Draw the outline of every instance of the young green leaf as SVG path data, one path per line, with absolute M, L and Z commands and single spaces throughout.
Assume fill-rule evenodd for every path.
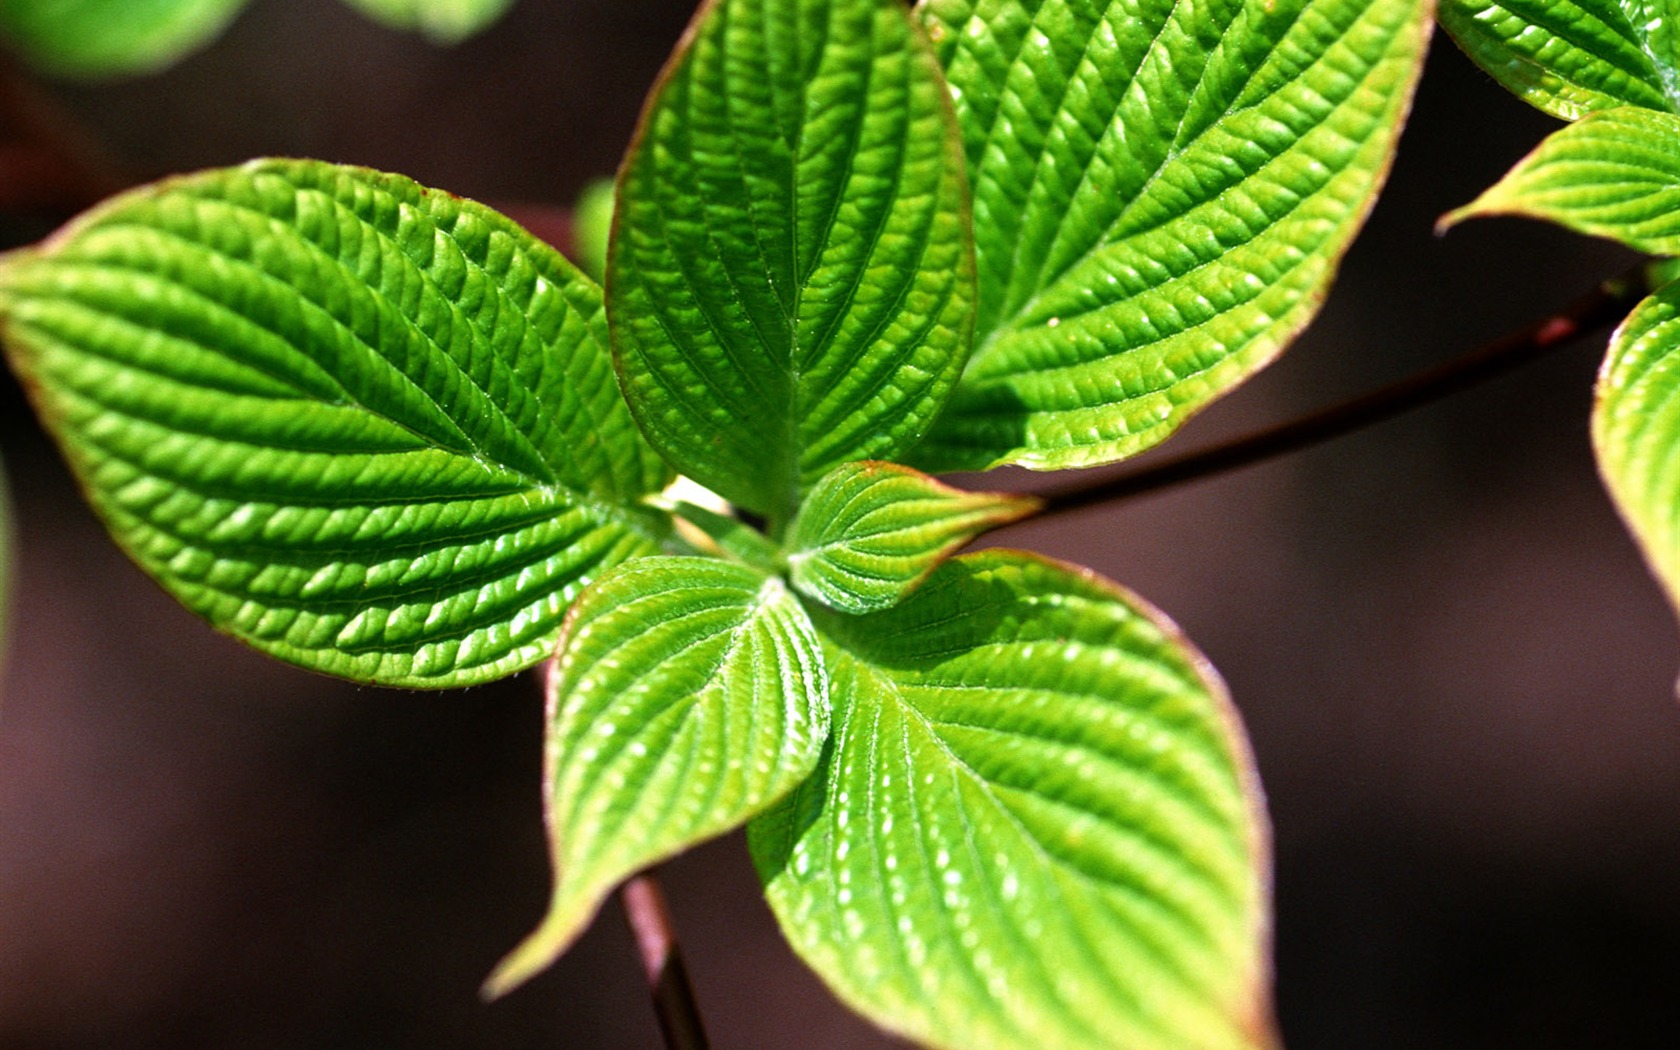
M 394 28 L 419 32 L 438 44 L 454 44 L 482 30 L 498 19 L 511 4 L 513 0 L 345 0 L 352 6 L 364 12 L 367 16 Z
M 686 502 L 678 502 L 674 508 L 678 532 L 693 540 L 702 550 L 731 558 L 767 573 L 780 572 L 782 557 L 780 548 L 752 526 L 734 517 Z
M 1615 502 L 1676 609 L 1680 609 L 1680 468 L 1680 377 L 1680 284 L 1670 283 L 1636 307 L 1614 335 L 1599 378 L 1593 421 L 1593 436 L 1599 467 Z
M 945 414 L 911 461 L 932 470 L 980 469 L 1008 462 L 1045 469 L 1099 464 L 1130 456 L 1160 441 L 1192 414 L 1270 361 L 1311 318 L 1388 169 L 1426 47 L 1430 6 L 1423 0 L 1212 0 L 930 0 L 920 8 L 955 95 L 972 180 L 979 275 L 979 309 L 974 356 Z
M 939 71 L 901 0 L 707 0 L 652 95 L 620 177 L 618 217 L 606 279 L 616 361 L 637 421 L 681 472 L 736 503 L 785 526 L 801 491 L 842 461 L 894 457 L 922 436 L 962 369 L 969 345 L 972 304 L 972 245 L 959 145 Z
M 780 580 L 739 565 L 703 558 L 665 557 L 635 560 L 604 575 L 580 596 L 570 616 L 550 683 L 545 776 L 549 835 L 556 878 L 551 908 L 539 929 L 500 965 L 485 987 L 493 995 L 507 991 L 552 962 L 586 926 L 611 888 L 635 871 L 739 824 L 774 803 L 811 774 L 828 731 L 829 703 L 820 645 L 804 612 Z
M 1609 238 L 1640 251 L 1661 255 L 1680 255 L 1680 116 L 1630 106 L 1593 112 L 1549 136 L 1498 183 L 1471 203 L 1446 215 L 1440 224 L 1444 229 L 1466 218 L 1497 214 L 1520 215 L 1550 221 L 1579 232 Z
M 99 77 L 147 72 L 167 66 L 214 40 L 242 9 L 248 0 L 0 0 L 0 34 L 19 47 L 30 61 L 49 73 L 77 77 Z
M 849 614 L 870 612 L 893 606 L 951 554 L 984 531 L 1026 516 L 1040 506 L 1037 499 L 997 493 L 974 493 L 952 488 L 909 468 L 882 462 L 858 462 L 841 466 L 822 479 L 809 494 L 790 530 L 787 561 L 791 580 L 802 592 Z
M 1590 111 L 1630 104 L 1670 112 L 1680 103 L 1680 52 L 1673 0 L 1439 0 L 1439 22 L 1467 55 L 1511 92 L 1537 108 L 1561 119 L 1574 120 Z
M 750 827 L 750 843 L 775 912 L 794 947 L 848 1003 L 878 1023 L 931 1046 L 977 1050 L 1029 1047 L 1209 1050 L 1270 1045 L 1264 949 L 1265 844 L 1258 792 L 1234 713 L 1206 661 L 1154 611 L 1088 572 L 1009 551 L 988 551 L 948 561 L 898 607 L 864 617 L 814 613 L 829 664 L 835 726 L 821 765 L 810 781 Z
M 164 182 L 106 202 L 41 245 L 0 260 L 0 327 L 10 356 L 94 503 L 123 547 L 171 592 L 214 624 L 281 658 L 335 675 L 390 684 L 442 686 L 487 680 L 535 663 L 551 653 L 567 604 L 590 577 L 624 558 L 653 552 L 662 533 L 654 516 L 632 504 L 664 484 L 668 472 L 638 435 L 611 376 L 599 290 L 554 251 L 493 211 L 395 176 L 315 162 L 265 161 Z

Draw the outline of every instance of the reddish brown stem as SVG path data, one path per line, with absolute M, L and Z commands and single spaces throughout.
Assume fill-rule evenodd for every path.
M 1619 276 L 1605 281 L 1559 311 L 1458 357 L 1382 388 L 1302 418 L 1100 482 L 1055 490 L 1043 496 L 1044 506 L 1033 518 L 1067 513 L 1111 501 L 1129 498 L 1232 470 L 1312 446 L 1383 421 L 1511 371 L 1620 318 L 1653 289 L 1649 265 L 1642 264 Z
M 645 872 L 628 881 L 620 891 L 621 900 L 636 940 L 661 1030 L 668 1050 L 706 1050 L 708 1042 L 661 888 L 652 872 Z

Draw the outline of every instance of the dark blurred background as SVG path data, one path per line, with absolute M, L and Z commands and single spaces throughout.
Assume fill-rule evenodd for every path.
M 1086 563 L 1134 588 L 1173 616 L 1219 665 L 1249 725 L 1275 823 L 1278 1003 L 1291 1048 L 1627 1048 L 1680 1046 L 1680 631 L 1601 492 L 1590 458 L 1586 419 L 1602 335 L 1510 377 L 1323 448 L 1147 498 L 999 534 L 998 540 Z M 0 713 L 0 1045 L 9 1049 L 203 1047 L 654 1048 L 660 1045 L 617 904 L 555 969 L 500 1003 L 479 1004 L 478 981 L 541 915 L 548 879 L 538 805 L 540 703 L 528 679 L 451 695 L 359 689 L 276 665 L 211 632 L 158 591 L 103 537 L 8 377 L 0 388 L 0 441 L 20 509 L 19 582 Z M 493 31 L 447 52 L 368 24 L 335 0 L 256 0 L 220 42 L 166 74 L 98 87 L 44 86 L 124 168 L 142 177 L 282 153 L 375 165 L 504 207 L 567 204 L 586 181 L 614 169 L 645 89 L 691 12 L 689 0 L 521 0 Z M 1437 240 L 1432 221 L 1488 184 L 1554 125 L 1504 93 L 1439 38 L 1391 183 L 1315 326 L 1281 362 L 1189 426 L 1167 449 L 1177 452 L 1288 417 L 1443 359 L 1539 315 L 1627 264 L 1617 249 L 1517 220 L 1475 222 Z M 780 943 L 737 835 L 670 864 L 665 881 L 716 1046 L 816 1050 L 895 1046 L 836 1004 Z M 0 223 L 10 244 L 41 235 L 48 219 Z

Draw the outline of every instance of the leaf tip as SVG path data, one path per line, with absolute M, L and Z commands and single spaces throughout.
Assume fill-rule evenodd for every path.
M 1485 194 L 1469 203 L 1444 213 L 1434 223 L 1433 232 L 1436 237 L 1444 237 L 1447 233 L 1466 219 L 1475 218 L 1485 213 L 1479 207 L 1485 198 Z
M 577 908 L 563 909 L 557 899 L 539 926 L 498 963 L 480 987 L 480 998 L 486 1002 L 499 999 L 528 981 L 553 964 L 575 941 L 593 914 L 593 908 L 580 916 Z

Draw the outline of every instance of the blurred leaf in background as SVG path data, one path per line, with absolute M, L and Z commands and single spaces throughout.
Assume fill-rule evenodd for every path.
M 250 0 L 0 0 L 0 33 L 37 68 L 54 76 L 93 79 L 158 72 L 213 42 Z M 369 18 L 396 29 L 417 32 L 439 45 L 452 45 L 486 28 L 504 13 L 513 0 L 344 0 Z
M 213 41 L 243 8 L 247 0 L 0 0 L 0 33 L 44 72 L 67 77 L 94 78 L 153 72 L 172 64 Z
M 437 44 L 454 44 L 490 26 L 510 5 L 513 0 L 346 0 L 350 5 L 374 19 L 394 28 L 419 32 Z

